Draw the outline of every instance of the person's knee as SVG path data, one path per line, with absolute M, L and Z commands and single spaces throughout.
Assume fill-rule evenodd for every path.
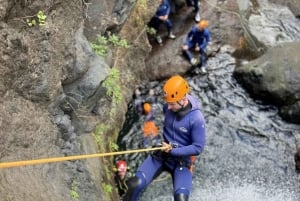
M 145 182 L 145 181 L 144 177 L 139 176 L 141 175 L 137 175 L 128 180 L 127 186 L 128 184 L 128 189 L 134 189 L 139 188 L 143 186 L 144 186 Z
M 135 176 L 129 179 L 127 182 L 128 189 L 123 199 L 123 201 L 128 201 L 137 200 L 139 195 L 141 191 L 144 187 L 146 184 L 146 180 L 142 172 L 137 172 Z
M 185 194 L 181 193 L 177 194 L 175 194 L 174 199 L 174 201 L 188 201 L 189 196 Z

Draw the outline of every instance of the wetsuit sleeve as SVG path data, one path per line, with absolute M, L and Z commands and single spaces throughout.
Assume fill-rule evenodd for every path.
M 193 35 L 194 33 L 193 32 L 193 28 L 192 28 L 187 35 L 186 40 L 186 44 L 189 44 L 190 43 L 190 39 Z
M 169 15 L 171 11 L 171 8 L 169 0 L 163 0 L 163 2 L 167 8 L 165 12 L 165 15 Z
M 170 153 L 175 156 L 182 156 L 199 155 L 202 151 L 204 147 L 206 139 L 205 121 L 200 112 L 200 111 L 198 111 L 190 118 L 192 119 L 190 123 L 191 123 L 190 131 L 191 143 L 190 145 L 176 148 L 173 148 Z
M 205 41 L 204 39 L 203 42 L 200 46 L 201 49 L 205 49 L 207 46 L 210 40 L 210 32 L 206 29 L 203 34 L 204 34 Z

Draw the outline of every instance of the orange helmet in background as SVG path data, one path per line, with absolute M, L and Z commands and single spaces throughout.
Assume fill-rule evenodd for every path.
M 182 77 L 178 75 L 174 75 L 176 76 L 173 76 L 167 80 L 163 88 L 164 94 L 164 100 L 167 102 L 176 102 L 182 99 L 189 91 L 189 86 L 185 79 Z
M 208 27 L 208 21 L 206 20 L 202 20 L 198 23 L 198 26 L 200 29 L 204 29 Z
M 150 135 L 154 136 L 158 135 L 159 130 L 158 129 L 158 128 L 154 122 L 152 121 L 148 121 L 144 123 L 143 128 L 143 132 L 145 137 L 150 136 Z
M 127 165 L 126 161 L 122 160 L 118 160 L 116 164 L 117 171 L 121 171 L 122 172 L 127 171 Z
M 146 114 L 150 113 L 152 108 L 150 104 L 148 103 L 144 103 L 143 106 L 143 110 L 145 114 Z

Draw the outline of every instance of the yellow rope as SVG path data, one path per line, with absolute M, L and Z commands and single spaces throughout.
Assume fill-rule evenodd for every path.
M 143 152 L 159 150 L 162 150 L 163 147 L 154 147 L 156 148 L 139 149 L 135 150 L 131 150 L 115 152 L 104 153 L 94 154 L 83 155 L 69 156 L 63 157 L 49 158 L 30 160 L 20 161 L 10 162 L 6 162 L 0 163 L 0 168 L 4 168 L 17 167 L 21 166 L 32 165 L 48 163 L 59 162 L 73 160 L 85 159 L 89 158 L 102 157 L 109 156 L 126 154 Z

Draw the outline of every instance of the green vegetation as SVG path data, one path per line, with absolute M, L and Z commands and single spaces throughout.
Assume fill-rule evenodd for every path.
M 102 183 L 102 187 L 106 193 L 111 193 L 113 188 L 110 184 Z
M 111 68 L 111 69 L 108 76 L 103 83 L 103 85 L 106 89 L 106 95 L 107 95 L 113 98 L 112 99 L 113 103 L 119 104 L 122 101 L 122 97 L 121 88 L 119 84 L 120 74 L 119 70 L 115 68 Z
M 118 144 L 114 143 L 115 142 L 110 141 L 110 147 L 111 151 L 118 151 L 119 149 L 119 148 Z
M 38 11 L 38 12 L 34 17 L 30 19 L 28 18 L 26 19 L 26 23 L 30 26 L 34 26 L 38 24 L 40 26 L 44 26 L 45 24 L 46 19 L 47 17 L 44 13 L 43 11 Z
M 146 26 L 146 31 L 148 34 L 153 36 L 156 35 L 156 30 L 152 27 Z
M 71 187 L 70 195 L 71 195 L 72 200 L 76 201 L 80 198 L 79 197 L 77 190 L 77 184 L 74 180 Z
M 97 55 L 102 56 L 106 56 L 108 52 L 108 42 L 106 37 L 99 35 L 97 39 L 97 43 L 91 43 L 92 50 L 93 49 L 96 53 Z
M 124 48 L 128 48 L 129 46 L 126 40 L 124 39 L 120 39 L 117 35 L 113 34 L 111 36 L 110 34 L 108 38 L 104 36 L 100 35 L 98 35 L 96 43 L 91 43 L 92 50 L 93 49 L 96 53 L 97 55 L 102 56 L 106 56 L 108 52 L 109 47 L 110 45 L 115 46 L 119 46 Z

